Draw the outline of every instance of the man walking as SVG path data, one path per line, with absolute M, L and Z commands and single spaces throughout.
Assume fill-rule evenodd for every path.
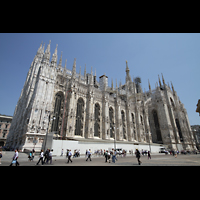
M 18 149 L 16 149 L 15 152 L 15 154 L 14 154 L 12 163 L 10 165 L 11 167 L 13 163 L 15 163 L 17 167 L 19 164 L 17 160 L 18 158 Z
M 50 153 L 49 149 L 47 149 L 44 155 L 45 159 L 44 158 L 44 163 L 47 163 L 49 159 L 49 151 Z
M 142 162 L 140 160 L 140 153 L 138 149 L 136 149 L 136 152 L 135 152 L 137 160 L 138 160 L 138 161 L 139 166 Z
M 87 151 L 87 156 L 88 156 L 86 160 L 87 162 L 88 158 L 89 158 L 91 162 L 91 149 L 89 149 L 88 153 Z
M 72 164 L 71 155 L 72 157 L 71 148 L 68 153 L 68 159 L 67 163 L 69 163 L 70 160 Z
M 43 166 L 43 150 L 41 150 L 40 157 L 36 165 L 38 165 L 40 161 L 41 161 L 41 162 Z

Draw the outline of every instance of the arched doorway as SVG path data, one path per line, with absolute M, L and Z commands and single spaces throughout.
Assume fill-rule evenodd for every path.
M 95 105 L 95 116 L 94 131 L 94 136 L 96 137 L 100 137 L 100 106 L 97 102 Z
M 52 120 L 51 132 L 55 131 L 57 132 L 55 133 L 60 135 L 60 133 L 62 126 L 61 127 L 62 123 L 62 115 L 63 115 L 62 111 L 64 100 L 64 96 L 62 92 L 58 92 L 57 94 L 56 92 L 55 99 L 54 109 L 53 116 L 50 117 L 54 120 Z
M 157 111 L 155 110 L 152 111 L 154 121 L 155 127 L 156 132 L 157 140 L 159 143 L 162 143 L 162 139 L 160 127 L 158 118 Z
M 75 135 L 83 136 L 83 126 L 84 110 L 84 100 L 81 98 L 79 98 L 77 102 L 77 106 L 76 119 L 75 131 Z

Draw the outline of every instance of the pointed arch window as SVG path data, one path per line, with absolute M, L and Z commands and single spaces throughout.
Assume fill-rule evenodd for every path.
M 178 119 L 175 119 L 176 125 L 177 126 L 180 139 L 181 142 L 183 142 L 183 138 L 181 129 L 180 124 Z
M 170 96 L 170 100 L 173 108 L 175 108 L 175 105 L 171 97 Z
M 51 131 L 56 131 L 58 135 L 59 134 L 60 134 L 62 122 L 63 106 L 64 100 L 64 96 L 62 92 L 57 92 L 59 93 L 56 93 L 55 97 L 54 112 L 52 117 L 53 117 L 51 129 Z
M 109 108 L 109 112 L 110 126 L 110 138 L 114 138 L 114 112 L 112 107 Z
M 131 113 L 133 126 L 133 133 L 135 138 L 136 138 L 135 125 L 135 120 L 134 115 L 135 114 Z
M 75 135 L 83 136 L 83 126 L 84 110 L 84 100 L 81 98 L 79 98 L 77 102 L 77 106 L 76 119 L 75 131 Z
M 126 139 L 126 131 L 125 118 L 125 114 L 123 110 L 121 112 L 122 123 L 123 129 L 123 139 Z
M 155 127 L 157 139 L 158 142 L 162 142 L 162 138 L 161 133 L 159 122 L 157 112 L 158 111 L 154 110 L 152 111 Z
M 95 105 L 95 116 L 94 131 L 94 136 L 96 137 L 100 137 L 100 106 L 97 102 Z

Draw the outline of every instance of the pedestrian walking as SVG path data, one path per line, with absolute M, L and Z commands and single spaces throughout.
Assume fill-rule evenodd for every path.
M 107 159 L 110 164 L 110 156 L 111 158 L 110 153 L 108 150 L 107 155 Z
M 48 164 L 48 162 L 50 159 L 50 164 L 52 164 L 52 157 L 53 149 L 52 149 L 50 150 L 49 151 L 49 159 L 47 162 Z
M 86 160 L 86 162 L 89 158 L 91 162 L 92 161 L 91 158 L 91 149 L 89 149 L 88 153 L 87 151 L 87 156 L 88 156 Z
M 136 149 L 136 154 L 135 152 L 136 156 L 136 157 L 138 161 L 139 166 L 142 162 L 140 160 L 140 153 L 138 149 Z
M 69 149 L 66 149 L 66 158 L 68 158 Z
M 44 155 L 45 159 L 44 157 L 44 164 L 46 162 L 47 163 L 49 159 L 49 149 L 47 149 Z
M 44 162 L 43 159 L 43 153 L 44 155 L 43 150 L 41 150 L 40 155 L 40 157 L 36 165 L 38 165 L 41 160 L 42 166 Z
M 105 158 L 105 162 L 107 162 L 108 155 L 108 151 L 105 151 L 104 154 Z
M 28 159 L 29 157 L 29 161 L 33 160 L 32 156 L 33 158 L 32 150 L 29 154 Z
M 112 158 L 112 162 L 116 163 L 115 162 L 116 159 L 117 161 L 116 157 L 116 153 L 115 155 L 116 151 L 117 150 L 113 150 Z
M 67 163 L 69 163 L 70 160 L 72 164 L 71 155 L 72 157 L 71 148 L 68 153 L 68 159 Z
M 13 160 L 10 165 L 11 167 L 13 163 L 14 164 L 17 166 L 19 165 L 19 164 L 18 160 L 17 162 L 18 156 L 18 148 L 17 150 L 16 148 L 15 153 L 13 157 Z
M 148 160 L 150 158 L 151 159 L 150 151 L 148 151 Z
M 33 148 L 32 150 L 32 161 L 33 161 L 35 154 L 35 150 Z

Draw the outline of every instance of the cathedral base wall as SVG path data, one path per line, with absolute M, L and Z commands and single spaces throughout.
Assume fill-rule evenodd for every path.
M 58 156 L 62 155 L 61 154 L 61 150 L 63 149 L 65 154 L 66 150 L 67 149 L 71 149 L 72 153 L 73 153 L 75 149 L 80 149 L 80 153 L 83 154 L 85 154 L 87 148 L 88 151 L 90 148 L 93 154 L 95 150 L 102 149 L 104 152 L 104 148 L 106 150 L 112 150 L 110 149 L 114 148 L 114 140 L 113 142 L 105 140 L 104 142 L 100 142 L 82 141 L 78 141 L 60 140 L 53 140 L 52 147 L 53 151 L 53 155 Z M 127 143 L 120 142 L 116 142 L 116 149 L 120 148 L 123 149 L 125 149 L 129 154 L 129 150 L 133 150 L 134 153 L 135 151 L 135 149 L 144 150 L 149 150 L 149 144 L 147 143 L 131 143 L 125 142 Z M 152 145 L 151 143 L 151 152 L 154 153 L 159 153 L 161 147 L 163 147 L 167 148 L 167 146 L 153 143 Z

